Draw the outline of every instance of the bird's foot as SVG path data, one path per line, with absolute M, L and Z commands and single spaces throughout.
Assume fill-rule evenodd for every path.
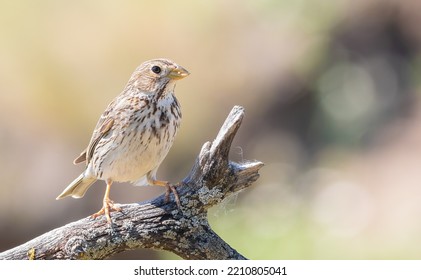
M 108 199 L 104 199 L 103 203 L 103 207 L 97 212 L 91 215 L 91 218 L 95 219 L 96 218 L 102 215 L 104 215 L 106 218 L 108 223 L 110 224 L 112 223 L 110 215 L 110 212 L 113 211 L 119 212 L 123 210 L 121 208 L 116 206 L 112 200 Z
M 165 201 L 167 204 L 170 200 L 170 196 L 171 192 L 174 194 L 174 198 L 178 208 L 180 209 L 181 207 L 181 205 L 178 193 L 176 189 L 176 187 L 179 185 L 173 185 L 168 182 L 167 181 L 166 187 L 167 189 L 165 195 Z
M 174 198 L 178 208 L 180 209 L 181 207 L 181 205 L 178 193 L 176 189 L 180 184 L 181 183 L 174 185 L 167 181 L 154 180 L 150 180 L 149 183 L 153 185 L 165 187 L 168 189 L 166 189 L 165 198 L 165 203 L 169 203 L 170 199 L 170 197 L 171 191 L 174 195 Z

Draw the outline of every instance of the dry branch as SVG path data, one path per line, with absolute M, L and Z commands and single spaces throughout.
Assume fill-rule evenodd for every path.
M 244 115 L 244 108 L 235 106 L 227 118 L 214 141 L 205 143 L 202 148 L 191 171 L 177 189 L 180 197 L 182 208 L 178 209 L 174 201 L 164 203 L 164 194 L 148 202 L 119 205 L 123 211 L 110 214 L 114 223 L 110 226 L 104 217 L 93 219 L 88 217 L 53 230 L 10 250 L 0 253 L 0 259 L 103 259 L 123 251 L 141 248 L 150 248 L 170 251 L 185 259 L 246 259 L 232 248 L 211 229 L 207 219 L 207 209 L 219 203 L 225 198 L 251 185 L 259 176 L 258 171 L 264 164 L 255 160 L 241 163 L 229 162 L 228 157 L 232 141 L 240 125 Z

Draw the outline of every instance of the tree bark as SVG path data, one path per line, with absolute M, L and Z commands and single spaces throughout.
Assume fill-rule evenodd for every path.
M 264 164 L 256 160 L 238 163 L 229 161 L 228 157 L 232 141 L 242 121 L 244 114 L 244 109 L 239 106 L 235 106 L 227 118 L 214 141 L 205 143 L 202 148 L 191 171 L 183 181 L 179 183 L 177 188 L 181 204 L 180 210 L 172 198 L 167 204 L 163 195 L 159 196 L 151 201 L 121 205 L 122 212 L 111 212 L 112 224 L 108 224 L 104 216 L 93 219 L 89 217 L 76 221 L 46 233 L 26 243 L 11 249 L 0 254 L 0 259 L 104 259 L 123 251 L 141 248 L 149 248 L 170 251 L 185 259 L 246 259 L 241 254 L 231 247 L 212 230 L 207 219 L 207 212 L 209 208 L 219 203 L 224 199 L 250 186 L 259 176 L 258 171 Z

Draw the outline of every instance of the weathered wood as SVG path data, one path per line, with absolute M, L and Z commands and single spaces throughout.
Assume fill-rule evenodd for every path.
M 207 210 L 231 195 L 251 185 L 259 176 L 258 171 L 264 164 L 257 161 L 237 163 L 228 161 L 228 156 L 233 138 L 241 124 L 244 114 L 244 109 L 239 106 L 235 106 L 227 118 L 214 141 L 205 143 L 202 148 L 190 173 L 177 187 L 182 206 L 179 210 L 172 198 L 170 203 L 165 203 L 164 194 L 148 202 L 119 205 L 123 211 L 111 213 L 113 224 L 109 225 L 103 216 L 93 219 L 88 217 L 53 230 L 10 250 L 0 253 L 0 259 L 103 259 L 123 251 L 141 248 L 148 248 L 170 251 L 185 259 L 246 259 L 232 248 L 211 229 L 207 219 Z

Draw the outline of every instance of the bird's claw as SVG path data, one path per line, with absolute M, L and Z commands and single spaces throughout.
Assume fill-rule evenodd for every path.
M 104 199 L 103 203 L 103 207 L 97 212 L 91 215 L 91 218 L 95 219 L 96 218 L 102 215 L 104 215 L 106 218 L 108 223 L 110 224 L 112 223 L 110 215 L 110 212 L 114 211 L 119 212 L 123 210 L 120 207 L 116 206 L 112 200 L 108 199 Z
M 176 185 L 173 185 L 169 183 L 168 182 L 166 186 L 167 188 L 165 195 L 165 201 L 167 204 L 170 200 L 170 196 L 171 192 L 174 194 L 174 198 L 178 208 L 180 209 L 181 207 L 181 205 L 178 193 L 176 189 Z

